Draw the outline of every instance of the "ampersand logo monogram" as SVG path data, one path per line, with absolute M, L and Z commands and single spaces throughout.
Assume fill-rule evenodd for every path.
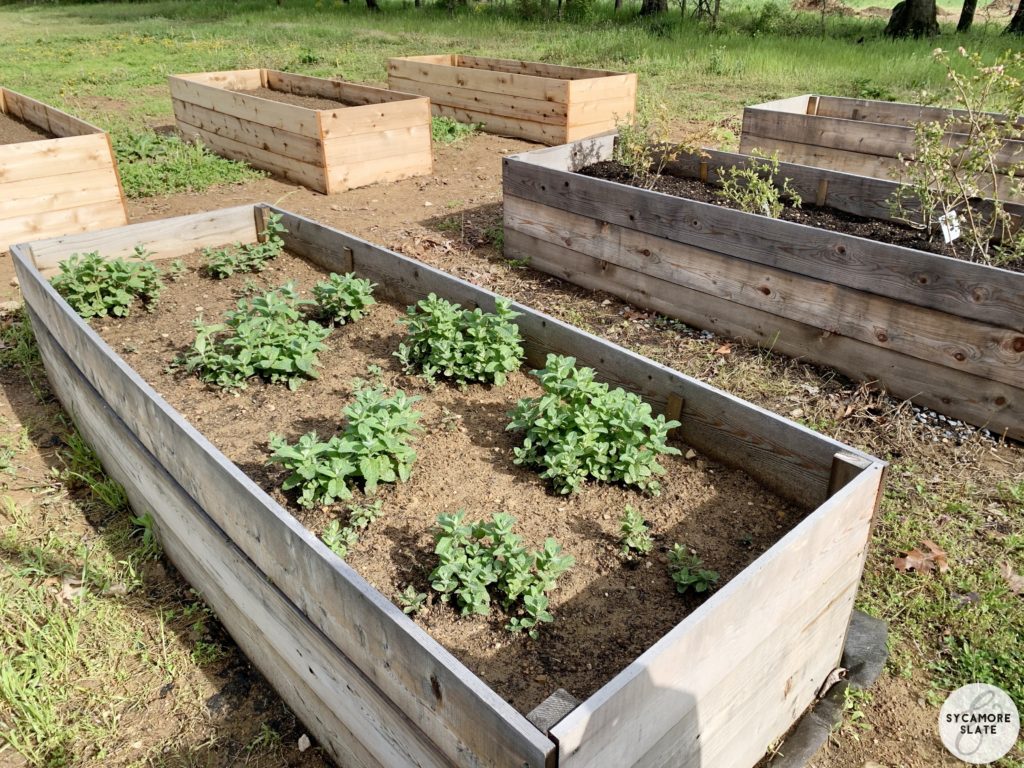
M 974 683 L 962 687 L 951 693 L 940 710 L 939 729 L 941 739 L 946 748 L 959 759 L 970 764 L 982 765 L 991 763 L 1007 754 L 1016 742 L 1020 731 L 1020 717 L 1015 704 L 1006 692 L 993 685 Z

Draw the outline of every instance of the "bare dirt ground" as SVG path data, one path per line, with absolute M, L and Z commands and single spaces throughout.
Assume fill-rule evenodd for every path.
M 131 221 L 161 218 L 260 201 L 273 203 L 440 267 L 467 280 L 521 300 L 784 414 L 833 420 L 830 435 L 880 455 L 895 452 L 914 455 L 924 478 L 934 473 L 967 472 L 981 484 L 1024 471 L 1021 450 L 970 437 L 960 446 L 914 421 L 907 404 L 897 404 L 799 362 L 789 361 L 689 331 L 667 330 L 657 319 L 607 296 L 583 291 L 528 269 L 512 269 L 500 259 L 493 238 L 501 225 L 501 164 L 503 155 L 535 148 L 523 141 L 480 135 L 451 146 L 436 146 L 434 175 L 364 188 L 329 197 L 272 178 L 193 194 L 129 201 Z M 223 766 L 249 764 L 314 766 L 322 764 L 315 748 L 300 755 L 295 745 L 302 728 L 236 650 L 215 671 L 188 670 L 181 686 L 206 704 L 188 718 L 176 708 L 175 733 L 194 742 L 197 755 L 166 764 Z M 937 708 L 928 702 L 926 685 L 915 678 L 886 674 L 876 687 L 872 701 L 863 703 L 864 726 L 837 730 L 831 743 L 812 763 L 817 768 L 861 768 L 875 764 L 888 767 L 925 768 L 958 764 L 944 752 L 936 733 Z M 45 475 L 52 460 L 56 406 L 51 401 L 40 406 L 25 381 L 4 373 L 0 415 L 14 425 L 29 425 L 33 447 L 17 482 L 29 489 L 15 492 L 30 505 L 32 478 Z M 240 746 L 251 742 L 259 721 L 278 722 L 285 740 L 274 761 L 248 763 Z M 142 735 L 168 726 L 161 716 L 160 691 L 153 691 L 151 700 L 126 727 Z M 0 260 L 0 301 L 16 298 L 9 256 Z M 151 589 L 188 589 L 167 565 L 166 579 L 157 578 Z M 79 527 L 83 536 L 96 535 L 89 521 L 69 514 L 63 525 Z M 776 386 L 763 384 L 765 366 L 779 377 Z M 230 704 L 219 709 L 209 703 L 227 700 Z M 747 377 L 757 374 L 763 379 L 754 385 Z

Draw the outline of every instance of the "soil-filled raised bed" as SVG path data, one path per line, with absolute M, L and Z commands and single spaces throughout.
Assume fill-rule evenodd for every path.
M 370 184 L 429 174 L 432 170 L 432 157 L 429 100 L 419 96 L 335 80 L 304 76 L 264 69 L 173 75 L 168 80 L 178 129 L 187 136 L 196 136 L 217 153 L 252 164 L 327 195 Z
M 109 136 L 100 129 L 43 103 L 5 88 L 0 88 L 0 253 L 12 243 L 122 225 L 127 221 L 124 199 Z
M 953 417 L 1020 439 L 1024 434 L 1024 274 L 679 197 L 577 173 L 578 169 L 612 158 L 615 136 L 609 135 L 560 147 L 512 156 L 504 160 L 505 255 L 583 286 L 603 290 L 694 325 L 835 368 L 855 380 L 875 383 L 897 397 L 908 398 Z M 885 217 L 886 202 L 898 186 L 894 182 L 783 163 L 778 174 L 789 179 L 804 200 L 857 216 Z M 745 156 L 710 151 L 705 158 L 682 156 L 665 170 L 683 177 L 718 179 L 718 169 L 747 161 Z
M 553 497 L 536 474 L 511 464 L 514 434 L 504 431 L 509 403 L 538 389 L 525 371 L 514 372 L 504 387 L 425 385 L 402 372 L 391 355 L 401 338 L 400 309 L 431 294 L 494 312 L 494 294 L 377 246 L 272 207 L 247 207 L 136 225 L 87 236 L 17 246 L 12 250 L 29 313 L 54 389 L 113 477 L 123 483 L 138 514 L 150 512 L 167 554 L 216 611 L 226 627 L 331 755 L 343 765 L 588 766 L 648 764 L 748 767 L 796 721 L 840 658 L 881 486 L 884 463 L 538 312 L 513 303 L 529 365 L 540 366 L 548 353 L 571 354 L 607 382 L 637 392 L 656 410 L 681 421 L 672 444 L 696 454 L 669 459 L 660 497 L 643 497 L 619 487 L 587 487 L 572 497 Z M 351 393 L 353 373 L 422 395 L 423 431 L 414 444 L 419 455 L 410 480 L 380 492 L 386 512 L 342 561 L 314 535 L 325 519 L 301 510 L 275 487 L 282 475 L 264 464 L 267 425 L 291 439 L 310 429 L 330 433 Z M 163 369 L 188 337 L 191 316 L 229 306 L 239 294 L 294 278 L 304 287 L 324 272 L 353 272 L 378 284 L 371 316 L 333 331 L 321 376 L 295 392 L 253 381 L 237 398 Z M 531 546 L 552 534 L 579 560 L 551 597 L 555 621 L 534 640 L 497 631 L 493 621 L 456 619 L 450 608 L 436 603 L 414 621 L 388 600 L 404 582 L 423 583 L 422 557 L 432 543 L 429 520 L 463 506 L 474 520 L 504 510 L 521 520 Z M 166 290 L 153 316 L 86 323 L 56 294 L 43 275 L 73 253 L 99 249 L 106 257 L 129 256 L 140 242 L 162 259 L 181 258 L 195 266 L 197 247 L 254 241 L 268 211 L 282 213 L 287 254 L 258 277 L 237 276 L 218 284 L 190 273 Z M 617 519 L 632 498 L 664 540 L 690 538 L 723 572 L 723 582 L 705 601 L 670 594 L 662 562 L 626 569 L 615 555 Z M 521 713 L 564 684 L 584 700 L 545 733 Z M 648 635 L 643 645 L 596 679 L 586 674 L 620 652 L 634 628 Z M 624 629 L 630 612 L 654 617 Z
M 812 95 L 808 94 L 744 107 L 739 152 L 749 155 L 755 148 L 767 153 L 778 152 L 780 158 L 788 162 L 825 168 L 883 179 L 898 178 L 901 165 L 898 157 L 912 158 L 915 153 L 915 124 L 923 122 L 944 122 L 952 117 L 967 114 L 959 110 L 871 100 Z M 1003 168 L 1024 161 L 1024 142 L 1008 141 L 997 157 Z M 1006 175 L 999 175 L 996 181 L 998 193 L 992 195 L 1004 200 L 1024 203 L 1024 198 L 1013 191 Z M 952 134 L 949 141 L 956 141 L 958 134 Z
M 635 74 L 521 61 L 444 54 L 395 58 L 388 60 L 389 88 L 430 97 L 434 115 L 451 117 L 463 122 L 482 124 L 484 131 L 550 145 L 559 144 L 595 135 L 611 129 L 632 114 L 635 108 L 637 79 Z

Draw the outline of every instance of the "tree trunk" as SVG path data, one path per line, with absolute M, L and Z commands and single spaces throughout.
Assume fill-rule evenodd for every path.
M 614 10 L 617 11 L 621 9 L 622 5 L 622 0 L 615 0 L 614 5 Z
M 888 23 L 883 34 L 890 37 L 899 38 L 911 36 L 915 38 L 938 35 L 939 30 L 935 0 L 902 0 L 893 9 Z
M 1005 30 L 1006 34 L 1024 35 L 1024 0 L 1021 0 L 1013 17 Z
M 659 13 L 667 12 L 668 8 L 668 0 L 643 0 L 640 12 L 641 16 L 651 15 Z
M 964 33 L 969 31 L 973 23 L 975 13 L 977 4 L 977 0 L 964 0 L 959 21 L 956 28 L 957 32 Z
M 366 0 L 367 6 L 369 10 L 376 11 L 380 10 L 379 4 L 378 6 L 377 0 Z

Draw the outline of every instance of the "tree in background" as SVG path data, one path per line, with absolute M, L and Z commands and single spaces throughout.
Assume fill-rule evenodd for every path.
M 1024 35 L 1024 0 L 1021 0 L 1015 13 L 1005 31 L 1006 34 Z
M 977 0 L 964 0 L 961 13 L 956 30 L 962 33 L 969 31 L 973 23 L 977 5 Z

